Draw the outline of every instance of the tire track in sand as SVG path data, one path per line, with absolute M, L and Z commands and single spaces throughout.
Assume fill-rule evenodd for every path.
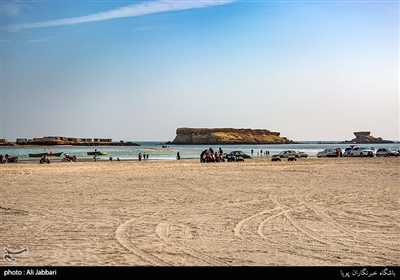
M 141 258 L 155 266 L 168 266 L 171 265 L 157 257 L 147 253 L 140 249 L 131 242 L 130 239 L 127 234 L 128 229 L 132 226 L 137 219 L 132 219 L 120 225 L 117 229 L 115 233 L 115 236 L 118 242 L 130 251 Z
M 302 202 L 308 207 L 314 211 L 318 216 L 322 218 L 324 222 L 326 222 L 329 226 L 334 227 L 340 231 L 356 239 L 364 241 L 377 247 L 384 247 L 388 249 L 396 251 L 400 251 L 400 249 L 398 249 L 400 245 L 399 243 L 384 243 L 378 240 L 374 240 L 359 234 L 343 226 L 337 222 L 330 216 L 313 203 L 306 200 L 307 195 L 299 197 L 301 202 Z
M 245 237 L 242 232 L 245 225 L 256 218 L 265 215 L 267 215 L 277 210 L 282 210 L 280 207 L 276 207 L 278 208 L 271 209 L 266 211 L 260 212 L 245 219 L 239 222 L 236 226 L 234 230 L 236 236 L 242 239 L 249 239 Z M 282 211 L 280 212 L 279 213 L 274 215 L 267 218 L 268 219 L 279 216 L 285 213 L 285 210 Z M 290 211 L 288 210 L 286 210 L 286 211 Z
M 328 249 L 336 244 L 328 240 L 322 236 L 309 229 L 300 222 L 290 213 L 296 210 L 295 209 L 282 203 L 277 195 L 270 194 L 270 198 L 278 207 L 265 211 L 260 212 L 245 219 L 239 222 L 235 228 L 235 235 L 252 243 L 270 248 L 271 246 L 282 252 L 292 254 L 294 253 L 300 255 L 309 257 L 309 255 L 306 251 L 311 251 L 328 254 L 329 255 L 335 254 L 336 255 L 360 255 L 362 253 L 344 248 L 347 250 L 335 249 Z M 309 238 L 318 242 L 320 244 L 304 244 L 304 242 L 299 245 L 295 237 L 284 237 L 282 234 L 271 243 L 260 242 L 253 238 L 249 238 L 244 236 L 243 232 L 246 225 L 257 221 L 257 219 L 262 219 L 258 226 L 257 232 L 259 236 L 265 240 L 270 240 L 271 237 L 265 236 L 264 231 L 265 225 L 275 219 L 279 218 L 280 216 L 284 216 L 290 223 L 295 228 Z
M 192 256 L 197 259 L 214 266 L 227 266 L 227 264 L 219 260 L 198 252 L 187 246 L 179 242 L 175 239 L 171 237 L 171 226 L 178 223 L 174 222 L 164 222 L 159 224 L 158 224 L 156 228 L 156 232 L 161 239 L 166 243 L 178 247 L 178 249 Z
M 280 248 L 273 245 L 275 244 L 267 243 L 263 242 L 256 239 L 247 237 L 243 234 L 244 230 L 247 226 L 249 224 L 255 220 L 264 216 L 267 216 L 266 220 L 272 220 L 284 215 L 286 211 L 291 211 L 288 209 L 283 210 L 279 207 L 260 212 L 245 219 L 239 222 L 236 226 L 234 230 L 235 235 L 241 239 L 253 244 L 266 248 L 270 250 L 272 248 L 276 252 L 280 252 L 280 254 L 284 253 L 288 253 L 287 250 L 283 250 Z M 286 255 L 281 255 L 277 256 L 275 252 L 274 257 L 279 265 L 285 265 L 287 261 Z M 304 254 L 298 253 L 298 255 L 306 257 L 308 255 Z
M 307 214 L 310 215 L 310 211 L 320 218 L 324 228 L 332 230 L 335 229 L 337 232 L 335 237 L 322 235 L 309 228 L 291 214 L 297 212 L 296 207 L 286 205 L 281 202 L 280 196 L 271 194 L 270 196 L 272 201 L 280 207 L 292 210 L 284 213 L 285 216 L 295 228 L 309 237 L 317 241 L 324 243 L 327 247 L 322 244 L 302 244 L 302 247 L 292 244 L 292 246 L 303 249 L 326 253 L 329 255 L 335 254 L 336 255 L 349 256 L 354 255 L 359 256 L 368 255 L 376 257 L 377 248 L 385 247 L 393 252 L 394 251 L 398 252 L 398 247 L 394 248 L 390 247 L 387 243 L 382 243 L 376 244 L 375 240 L 366 237 L 350 230 L 341 225 L 311 202 L 306 201 L 305 196 L 292 196 L 300 202 L 300 206 L 304 206 L 308 209 Z M 264 235 L 264 228 L 268 220 L 267 220 L 260 223 L 258 231 L 263 238 L 268 239 L 268 237 Z M 360 240 L 372 245 L 370 246 L 361 245 L 356 241 L 360 241 Z M 383 257 L 384 253 L 380 258 L 391 261 L 392 257 Z M 298 211 L 304 212 L 304 209 L 299 208 Z M 338 233 L 342 240 L 338 240 Z M 391 244 L 395 246 L 397 244 Z
M 285 214 L 284 214 L 294 227 L 311 238 L 322 243 L 330 245 L 333 245 L 333 243 L 325 238 L 319 235 L 313 231 L 304 226 L 296 219 L 295 219 L 291 213 L 293 210 L 293 208 L 289 206 L 285 205 L 282 204 L 278 196 L 270 194 L 270 197 L 273 202 L 283 209 L 285 208 L 289 208 L 290 210 L 291 211 L 286 211 Z

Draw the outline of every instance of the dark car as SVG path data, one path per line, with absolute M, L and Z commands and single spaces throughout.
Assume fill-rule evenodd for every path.
M 337 157 L 337 154 L 336 149 L 324 149 L 324 150 L 317 153 L 317 156 L 318 158 L 323 157 Z
M 232 156 L 237 157 L 247 158 L 251 158 L 252 157 L 248 155 L 241 151 L 233 151 L 229 153 L 226 156 L 227 158 Z

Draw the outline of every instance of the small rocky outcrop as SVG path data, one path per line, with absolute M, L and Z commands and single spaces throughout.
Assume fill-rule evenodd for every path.
M 183 127 L 177 129 L 175 138 L 172 142 L 168 142 L 168 144 L 280 144 L 295 143 L 285 137 L 281 137 L 279 132 L 274 132 L 264 129 L 245 129 L 223 128 L 191 128 Z
M 365 143 L 394 143 L 394 141 L 389 140 L 385 140 L 380 137 L 373 137 L 369 131 L 362 131 L 358 132 L 354 132 L 355 138 L 349 141 L 347 140 L 342 143 L 360 143 L 358 144 Z

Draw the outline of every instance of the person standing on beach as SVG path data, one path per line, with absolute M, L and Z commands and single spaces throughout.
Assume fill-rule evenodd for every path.
M 205 162 L 205 156 L 207 152 L 207 150 L 203 150 L 201 154 L 200 155 L 200 162 Z
M 138 159 L 140 162 L 142 158 L 142 154 L 140 152 L 138 155 Z
M 178 150 L 177 154 L 176 158 L 178 159 L 176 160 L 180 160 L 180 154 Z

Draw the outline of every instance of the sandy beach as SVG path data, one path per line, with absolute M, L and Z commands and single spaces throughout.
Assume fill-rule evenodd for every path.
M 57 162 L 49 164 L 0 164 L 1 184 L 0 215 L 1 219 L 0 240 L 1 247 L 16 251 L 27 246 L 28 253 L 13 256 L 18 266 L 398 266 L 400 262 L 400 158 L 375 158 L 303 158 L 293 162 L 273 162 L 265 158 L 248 160 L 241 162 L 201 163 L 197 160 L 163 161 L 141 161 Z M 9 266 L 8 261 L 2 260 L 0 266 Z

